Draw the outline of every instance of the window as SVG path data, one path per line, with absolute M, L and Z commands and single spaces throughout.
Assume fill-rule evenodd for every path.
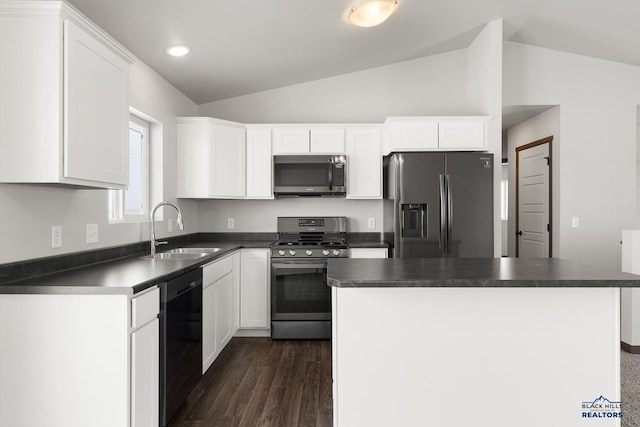
M 138 221 L 148 219 L 149 209 L 149 123 L 137 117 L 132 115 L 129 124 L 129 187 L 125 190 L 109 190 L 109 220 L 113 222 L 122 221 Z

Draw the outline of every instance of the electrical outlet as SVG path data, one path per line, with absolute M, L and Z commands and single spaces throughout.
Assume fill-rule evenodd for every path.
M 572 227 L 575 228 L 579 228 L 579 217 L 572 217 Z
M 375 229 L 376 225 L 376 219 L 375 217 L 372 217 L 368 218 L 368 228 L 371 229 Z
M 51 239 L 52 248 L 58 248 L 62 247 L 62 227 L 60 226 L 52 226 L 51 231 Z
M 234 229 L 235 224 L 234 223 L 234 218 L 227 218 L 227 228 L 230 229 Z
M 86 244 L 97 243 L 98 241 L 98 225 L 96 224 L 87 224 L 86 227 Z
M 173 220 L 174 219 L 170 218 L 168 220 L 168 226 L 167 224 L 168 230 L 168 231 L 170 234 L 173 230 Z

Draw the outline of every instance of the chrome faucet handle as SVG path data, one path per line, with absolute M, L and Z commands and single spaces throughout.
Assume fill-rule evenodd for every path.
M 168 244 L 168 241 L 155 241 L 155 246 L 164 245 Z

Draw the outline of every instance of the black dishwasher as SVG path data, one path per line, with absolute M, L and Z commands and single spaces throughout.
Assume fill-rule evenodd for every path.
M 165 427 L 201 378 L 202 364 L 202 272 L 199 268 L 161 284 L 160 311 L 160 426 Z

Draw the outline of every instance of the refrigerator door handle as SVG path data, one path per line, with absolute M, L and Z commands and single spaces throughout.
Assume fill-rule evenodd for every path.
M 440 231 L 439 248 L 442 255 L 446 257 L 447 251 L 447 232 L 446 228 L 447 214 L 447 208 L 446 195 L 447 193 L 445 176 L 441 174 L 439 176 L 439 187 L 440 209 Z
M 447 255 L 451 255 L 452 251 L 452 238 L 453 216 L 452 188 L 451 181 L 451 176 L 446 174 L 447 203 Z

